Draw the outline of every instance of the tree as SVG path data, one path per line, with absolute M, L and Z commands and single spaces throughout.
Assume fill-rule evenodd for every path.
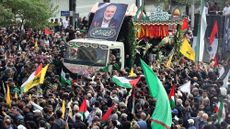
M 3 3 L 4 6 L 12 11 L 13 15 L 13 20 L 20 28 L 24 25 L 35 28 L 42 28 L 48 24 L 48 20 L 52 15 L 56 9 L 56 6 L 55 8 L 51 6 L 51 4 L 49 0 L 8 0 L 8 1 Z
M 3 26 L 7 26 L 7 23 L 8 25 L 11 21 L 13 14 L 10 10 L 6 8 L 1 4 L 0 5 L 0 11 L 1 9 L 0 14 L 0 27 L 2 25 Z

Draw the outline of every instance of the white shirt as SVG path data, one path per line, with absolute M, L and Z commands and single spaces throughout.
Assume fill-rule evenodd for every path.
M 63 20 L 63 27 L 66 29 L 68 27 L 69 23 L 69 21 L 67 20 Z
M 103 28 L 108 28 L 110 23 L 110 21 L 106 22 L 107 21 L 103 20 L 101 26 Z
M 230 15 L 230 6 L 228 7 L 224 7 L 223 12 L 224 17 L 225 16 Z

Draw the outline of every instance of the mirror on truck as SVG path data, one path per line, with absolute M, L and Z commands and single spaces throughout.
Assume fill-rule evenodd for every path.
M 115 70 L 120 70 L 121 68 L 121 63 L 120 58 L 121 60 L 120 56 L 121 58 L 121 53 L 120 49 L 110 49 L 109 61 L 109 65 L 110 63 L 112 65 L 112 69 Z

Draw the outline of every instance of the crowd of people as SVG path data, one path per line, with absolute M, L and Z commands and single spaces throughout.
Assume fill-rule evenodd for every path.
M 60 78 L 63 56 L 66 49 L 66 42 L 71 39 L 76 38 L 75 31 L 67 28 L 48 35 L 41 31 L 29 29 L 20 34 L 20 31 L 14 28 L 0 29 L 0 59 L 1 63 L 0 72 L 1 87 L 0 88 L 0 129 L 83 129 L 150 129 L 151 117 L 155 107 L 156 100 L 150 96 L 147 84 L 144 76 L 142 76 L 136 87 L 132 89 L 125 89 L 114 84 L 111 80 L 113 75 L 122 76 L 128 76 L 130 69 L 118 70 L 114 70 L 109 73 L 105 71 L 101 71 L 96 74 L 94 81 L 89 78 L 80 77 L 74 78 L 74 83 L 61 83 Z M 217 69 L 230 64 L 226 61 L 222 61 L 217 68 L 212 64 L 194 63 L 182 57 L 179 61 L 174 61 L 171 69 L 165 67 L 164 62 L 160 62 L 155 59 L 147 62 L 159 78 L 168 94 L 170 92 L 172 85 L 176 85 L 176 92 L 175 96 L 176 106 L 172 109 L 173 123 L 171 127 L 173 129 L 230 129 L 230 118 L 229 109 L 230 107 L 229 88 L 222 88 L 223 82 L 218 81 L 219 74 Z M 37 68 L 40 63 L 44 65 L 49 64 L 44 83 L 17 97 L 15 93 L 20 94 L 20 87 L 33 71 Z M 215 112 L 215 107 L 221 98 L 224 102 L 225 115 L 222 121 L 218 121 L 218 113 Z M 180 92 L 178 87 L 191 80 L 191 94 Z M 4 90 L 9 84 L 12 102 L 10 106 L 6 104 Z M 72 111 L 72 115 L 67 115 L 63 118 L 61 109 L 64 99 L 69 111 Z M 113 110 L 108 120 L 103 122 L 102 117 L 111 105 Z M 87 111 L 83 113 L 79 113 L 79 108 L 82 103 L 86 97 L 87 107 Z M 137 76 L 143 75 L 142 69 L 138 65 L 133 69 Z

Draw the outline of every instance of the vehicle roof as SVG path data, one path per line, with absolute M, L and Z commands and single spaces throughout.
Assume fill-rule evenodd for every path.
M 85 38 L 78 38 L 80 39 L 75 39 L 68 41 L 71 42 L 82 42 L 91 43 L 95 43 L 103 45 L 114 46 L 121 46 L 125 45 L 121 42 L 115 41 L 111 41 L 99 39 L 95 39 Z

